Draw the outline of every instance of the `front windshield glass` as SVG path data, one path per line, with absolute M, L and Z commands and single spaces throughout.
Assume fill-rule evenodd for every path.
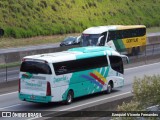
M 82 40 L 82 46 L 96 46 L 98 41 L 98 39 L 100 36 L 100 34 L 82 34 L 81 38 Z
M 76 40 L 76 38 L 74 37 L 68 37 L 63 40 L 67 42 Z

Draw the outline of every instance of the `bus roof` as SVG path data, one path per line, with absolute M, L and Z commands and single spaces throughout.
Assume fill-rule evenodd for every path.
M 88 46 L 90 47 L 86 47 L 74 48 L 67 50 L 69 51 L 65 51 L 53 53 L 40 54 L 38 55 L 27 56 L 23 58 L 25 60 L 37 61 L 35 60 L 39 61 L 45 61 L 49 63 L 54 63 L 64 61 L 79 59 L 92 57 L 106 55 L 106 54 L 111 55 L 115 55 L 119 56 L 120 54 L 113 49 L 109 47 L 104 46 L 98 47 Z
M 83 34 L 100 34 L 107 31 L 118 30 L 128 29 L 141 28 L 146 28 L 146 26 L 144 25 L 112 25 L 108 26 L 99 26 L 87 28 L 87 29 L 83 31 Z
M 69 49 L 68 51 L 75 51 L 85 53 L 97 52 L 104 51 L 110 50 L 108 51 L 113 51 L 113 49 L 109 47 L 100 46 L 102 47 L 94 46 L 91 46 L 87 47 L 82 47 Z
M 129 25 L 125 26 L 123 25 L 119 25 L 121 26 L 117 26 L 118 31 L 119 30 L 128 29 L 141 28 L 146 28 L 146 26 L 142 25 Z

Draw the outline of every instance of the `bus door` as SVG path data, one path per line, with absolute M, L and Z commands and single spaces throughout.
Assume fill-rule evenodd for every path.
M 119 56 L 109 56 L 109 57 L 111 68 L 109 75 L 110 76 L 112 76 L 114 80 L 114 87 L 121 86 L 125 85 L 124 84 L 124 77 L 123 79 L 124 70 L 122 58 Z

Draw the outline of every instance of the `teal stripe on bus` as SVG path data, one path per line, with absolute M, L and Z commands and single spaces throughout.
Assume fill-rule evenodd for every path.
M 92 52 L 94 53 L 89 53 L 76 55 L 76 59 L 90 58 L 93 57 L 101 56 L 105 55 L 104 52 Z

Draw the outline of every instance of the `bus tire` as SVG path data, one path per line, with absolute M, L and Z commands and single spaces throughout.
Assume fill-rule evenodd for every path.
M 140 52 L 140 47 L 138 45 L 137 50 L 137 56 Z
M 140 47 L 139 46 L 137 47 L 133 47 L 132 50 L 132 55 L 135 56 L 133 55 L 138 55 L 140 51 Z
M 133 57 L 136 53 L 136 48 L 134 46 L 132 49 L 131 55 L 132 54 Z
M 112 91 L 112 86 L 110 81 L 107 86 L 107 94 L 110 94 Z
M 70 90 L 69 91 L 66 98 L 66 104 L 68 105 L 72 103 L 73 101 L 73 92 L 74 91 Z

